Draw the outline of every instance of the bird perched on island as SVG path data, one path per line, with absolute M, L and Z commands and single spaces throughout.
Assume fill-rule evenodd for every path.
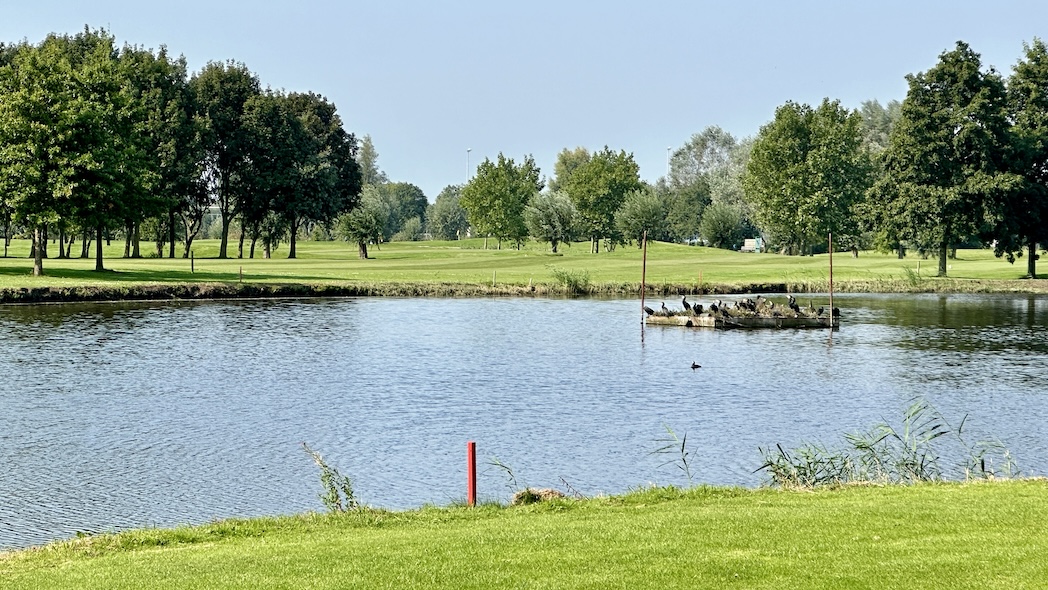
M 646 314 L 650 316 L 655 314 L 655 310 L 647 306 L 643 306 L 643 310 Z
M 691 365 L 691 369 L 694 370 L 698 368 L 701 368 L 701 365 L 693 361 L 693 362 Z
M 688 303 L 686 299 L 686 295 L 684 295 L 682 299 L 682 305 L 685 311 L 690 311 L 692 310 L 692 306 Z
M 834 306 L 831 313 L 832 317 L 836 318 L 840 317 L 840 312 L 839 308 L 835 307 Z
M 670 312 L 668 308 L 666 307 L 664 302 L 662 302 L 661 307 L 660 313 L 665 316 L 669 316 Z
M 824 312 L 825 311 L 823 307 L 820 306 L 817 310 L 816 313 L 817 316 L 821 317 L 821 316 Z
M 790 295 L 788 299 L 788 306 L 795 314 L 800 312 L 800 309 L 796 302 L 795 296 Z

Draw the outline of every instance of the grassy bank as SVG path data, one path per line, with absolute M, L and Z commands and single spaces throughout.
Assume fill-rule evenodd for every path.
M 639 292 L 641 253 L 636 247 L 621 247 L 612 252 L 589 253 L 588 244 L 575 244 L 554 255 L 540 244 L 531 244 L 520 250 L 483 248 L 483 241 L 391 243 L 371 249 L 374 259 L 358 260 L 354 246 L 338 242 L 299 242 L 299 259 L 287 260 L 285 250 L 277 250 L 275 259 L 217 259 L 217 241 L 200 241 L 194 248 L 194 260 L 157 258 L 123 259 L 119 243 L 106 248 L 106 272 L 95 272 L 93 259 L 45 259 L 45 277 L 32 277 L 27 241 L 14 241 L 8 258 L 0 258 L 0 301 L 164 298 L 193 296 L 263 296 L 241 286 L 307 285 L 329 295 L 558 295 L 570 290 L 589 295 L 634 295 Z M 649 249 L 647 279 L 652 294 L 761 292 L 812 292 L 828 290 L 829 256 L 798 257 L 733 252 L 655 242 Z M 1025 264 L 1011 265 L 986 250 L 963 250 L 950 263 L 949 278 L 934 278 L 935 261 L 864 252 L 854 259 L 848 252 L 834 255 L 834 287 L 841 292 L 1048 292 L 1048 279 L 1022 280 Z
M 1041 479 L 983 483 L 847 488 L 812 492 L 711 488 L 642 490 L 620 497 L 583 500 L 559 500 L 522 507 L 430 508 L 406 512 L 369 512 L 232 521 L 175 530 L 148 530 L 81 539 L 0 556 L 0 575 L 5 589 L 42 588 L 655 588 L 737 587 L 752 588 L 1030 588 L 1048 586 L 1048 529 L 1048 483 Z

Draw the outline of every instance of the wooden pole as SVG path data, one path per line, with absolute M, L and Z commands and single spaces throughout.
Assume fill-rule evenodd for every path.
M 832 231 L 828 235 L 829 259 L 829 296 L 830 318 L 830 326 L 832 330 L 834 318 L 833 309 L 834 311 L 833 302 L 833 262 L 832 257 L 833 253 L 832 236 Z
M 191 273 L 195 273 L 195 271 L 194 252 L 192 251 L 190 252 L 191 268 Z
M 646 314 L 644 309 L 645 305 L 646 279 L 646 229 L 642 235 L 642 273 L 641 296 L 641 324 L 643 328 L 645 321 Z
M 476 468 L 476 445 L 474 441 L 467 441 L 467 505 L 473 508 L 476 504 L 477 489 Z

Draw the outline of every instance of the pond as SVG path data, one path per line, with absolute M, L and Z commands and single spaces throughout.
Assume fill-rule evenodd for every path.
M 514 486 L 555 487 L 588 495 L 620 493 L 647 484 L 688 484 L 672 455 L 653 454 L 668 428 L 685 435 L 695 483 L 756 486 L 763 482 L 759 448 L 817 442 L 835 445 L 841 436 L 885 420 L 897 424 L 912 399 L 922 396 L 956 426 L 967 415 L 965 429 L 972 440 L 997 436 L 1011 451 L 1025 475 L 1048 472 L 1048 298 L 1022 295 L 836 296 L 844 320 L 840 330 L 718 331 L 669 327 L 641 329 L 639 303 L 631 300 L 433 299 L 392 298 L 0 307 L 0 548 L 24 547 L 87 532 L 204 522 L 219 518 L 323 510 L 317 469 L 300 445 L 306 441 L 352 480 L 363 503 L 396 509 L 463 501 L 465 494 L 465 444 L 477 441 L 480 498 L 506 501 Z

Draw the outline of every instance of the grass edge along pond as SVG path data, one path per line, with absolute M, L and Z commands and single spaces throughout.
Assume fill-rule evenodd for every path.
M 196 242 L 193 260 L 178 258 L 121 258 L 122 246 L 116 243 L 106 249 L 105 272 L 94 272 L 94 259 L 45 259 L 43 277 L 32 277 L 27 242 L 16 239 L 9 250 L 10 257 L 0 259 L 0 303 L 93 300 L 386 295 L 399 296 L 549 296 L 576 295 L 637 296 L 641 280 L 641 251 L 634 246 L 622 246 L 611 252 L 591 254 L 585 244 L 577 244 L 554 255 L 541 244 L 529 243 L 520 250 L 483 248 L 483 239 L 446 242 L 399 242 L 383 244 L 370 260 L 360 260 L 351 245 L 340 242 L 301 241 L 298 259 L 275 258 L 217 259 L 217 240 Z M 826 292 L 829 286 L 829 262 L 827 254 L 808 257 L 745 253 L 665 243 L 651 243 L 648 254 L 647 275 L 648 292 L 651 296 L 710 293 L 781 292 Z M 1048 292 L 1048 279 L 1020 279 L 1026 267 L 994 257 L 990 250 L 960 250 L 950 265 L 948 278 L 934 277 L 935 261 L 873 252 L 834 255 L 834 289 L 841 292 Z
M 1038 586 L 1048 579 L 1048 481 L 1040 478 L 959 483 L 924 483 L 908 486 L 855 485 L 806 491 L 709 487 L 651 487 L 612 497 L 550 500 L 524 506 L 430 507 L 401 512 L 366 509 L 337 513 L 222 521 L 200 526 L 163 530 L 149 529 L 82 538 L 0 555 L 0 575 L 4 588 L 385 588 L 394 587 L 461 588 L 531 587 L 552 588 L 838 587 L 861 588 L 1013 588 Z

